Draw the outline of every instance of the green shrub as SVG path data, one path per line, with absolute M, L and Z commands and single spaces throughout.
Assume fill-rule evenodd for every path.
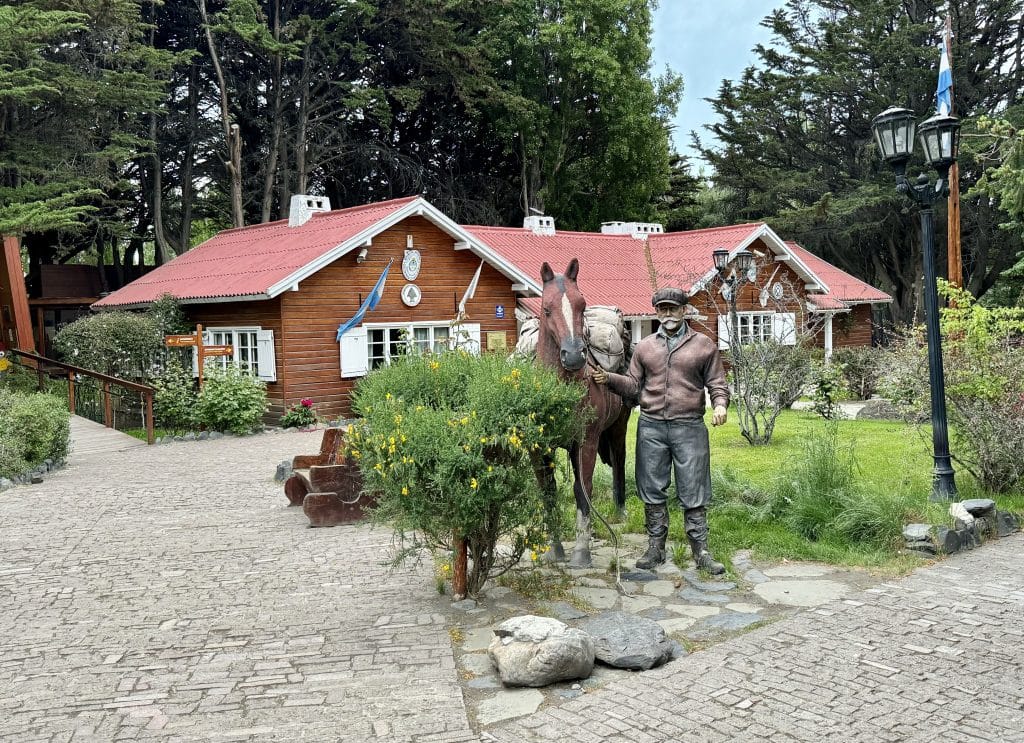
M 223 369 L 207 367 L 203 386 L 198 398 L 197 412 L 200 423 L 213 430 L 228 431 L 238 434 L 251 433 L 260 423 L 268 407 L 265 383 L 232 364 Z
M 1024 308 L 987 308 L 977 304 L 970 294 L 940 281 L 940 291 L 952 301 L 941 313 L 947 415 L 950 427 L 950 451 L 957 465 L 971 473 L 985 489 L 999 493 L 1015 490 L 1024 482 L 1024 459 L 1020 455 L 1020 444 L 1024 436 Z M 903 332 L 892 345 L 883 382 L 883 393 L 897 404 L 907 419 L 919 422 L 930 420 L 930 380 L 926 347 L 920 328 L 910 328 Z
M 199 427 L 198 401 L 198 391 L 190 369 L 186 369 L 176 358 L 171 357 L 158 377 L 151 381 L 156 391 L 154 398 L 154 415 L 158 425 L 168 429 L 190 431 Z
M 840 366 L 844 383 L 844 387 L 858 399 L 868 399 L 877 391 L 883 368 L 880 362 L 884 351 L 869 347 L 846 347 L 835 349 L 831 360 Z
M 471 561 L 467 591 L 476 594 L 487 580 L 516 564 L 528 546 L 537 552 L 544 538 L 545 514 L 532 463 L 579 435 L 585 421 L 578 411 L 583 387 L 561 383 L 553 371 L 525 360 L 509 361 L 495 355 L 475 356 L 458 351 L 435 356 L 411 355 L 371 373 L 358 384 L 352 399 L 360 420 L 350 428 L 345 453 L 360 463 L 366 489 L 378 494 L 377 518 L 392 521 L 403 550 L 397 556 L 398 561 L 417 553 L 421 546 L 451 548 L 454 534 L 463 535 Z M 512 545 L 499 553 L 495 545 L 504 538 Z
M 152 367 L 162 350 L 162 336 L 153 319 L 143 314 L 117 311 L 96 314 L 83 317 L 64 327 L 54 336 L 54 346 L 61 360 L 72 365 L 128 379 L 145 379 L 150 376 Z
M 70 440 L 69 413 L 64 401 L 54 396 L 40 393 L 21 394 L 0 389 L 0 475 L 7 476 L 17 474 L 38 465 L 47 459 L 64 460 L 69 452 Z
M 841 410 L 837 404 L 847 396 L 844 378 L 844 370 L 841 364 L 833 359 L 832 361 L 823 359 L 812 362 L 812 379 L 813 389 L 812 398 L 814 411 L 823 418 L 827 420 L 833 420 L 841 416 Z

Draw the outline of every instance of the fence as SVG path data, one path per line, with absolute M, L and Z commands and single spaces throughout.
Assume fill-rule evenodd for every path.
M 155 390 L 150 386 L 74 366 L 32 353 L 15 349 L 12 354 L 33 362 L 38 378 L 39 390 L 58 393 L 67 399 L 70 412 L 118 430 L 130 428 L 145 428 L 147 444 L 154 444 L 153 394 Z

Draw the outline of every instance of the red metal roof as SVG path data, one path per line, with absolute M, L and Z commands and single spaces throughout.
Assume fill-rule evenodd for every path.
M 266 296 L 269 289 L 295 272 L 417 198 L 414 196 L 362 206 L 314 214 L 305 224 L 291 228 L 285 220 L 223 231 L 191 250 L 94 303 L 93 307 L 107 308 L 148 304 L 168 292 L 181 300 Z
M 875 303 L 885 303 L 893 301 L 891 296 L 858 279 L 810 252 L 795 242 L 787 241 L 786 246 L 799 258 L 826 284 L 829 290 L 826 295 L 809 295 L 808 300 L 820 309 L 838 308 L 852 304 Z

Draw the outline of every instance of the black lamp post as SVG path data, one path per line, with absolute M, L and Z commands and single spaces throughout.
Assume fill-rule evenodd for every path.
M 925 282 L 924 293 L 928 347 L 934 459 L 932 501 L 954 500 L 957 493 L 949 450 L 943 369 L 934 250 L 934 226 L 933 203 L 949 194 L 948 173 L 958 154 L 960 122 L 956 117 L 938 114 L 916 126 L 914 113 L 910 109 L 891 107 L 874 118 L 871 125 L 882 157 L 890 164 L 896 176 L 896 189 L 919 205 Z M 926 163 L 937 171 L 938 177 L 933 187 L 927 175 L 921 174 L 913 186 L 906 178 L 906 167 L 912 154 L 915 126 L 923 149 Z
M 725 273 L 730 261 L 730 252 L 722 247 L 713 251 L 714 266 L 722 282 L 730 290 L 727 299 L 729 303 L 730 341 L 730 351 L 735 352 L 732 335 L 737 334 L 735 346 L 739 345 L 738 333 L 739 334 L 737 311 L 737 297 L 740 287 L 748 280 L 749 270 L 754 266 L 755 256 L 747 250 L 741 250 L 734 256 L 736 272 L 733 276 L 726 277 Z

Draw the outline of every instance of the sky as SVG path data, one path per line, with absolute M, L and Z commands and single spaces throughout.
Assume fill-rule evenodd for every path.
M 703 162 L 690 147 L 690 130 L 698 130 L 705 140 L 710 134 L 702 129 L 702 125 L 716 120 L 711 106 L 702 99 L 716 96 L 722 79 L 737 80 L 745 67 L 757 61 L 751 49 L 757 44 L 770 42 L 770 32 L 759 25 L 761 20 L 775 8 L 784 6 L 784 0 L 660 0 L 660 6 L 654 13 L 653 46 L 653 73 L 660 74 L 666 66 L 683 76 L 684 91 L 674 123 L 673 139 L 677 151 L 691 157 L 693 164 L 699 168 Z

